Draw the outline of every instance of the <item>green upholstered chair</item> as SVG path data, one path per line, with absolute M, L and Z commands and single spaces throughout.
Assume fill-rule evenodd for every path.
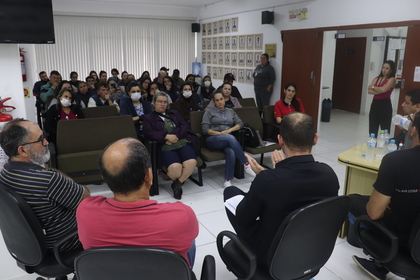
M 263 113 L 263 124 L 264 122 L 268 124 L 264 132 L 263 138 L 273 142 L 277 142 L 277 136 L 279 133 L 279 124 L 277 124 L 275 119 L 274 116 L 274 105 L 266 105 L 268 106 L 264 106 Z
M 238 100 L 242 107 L 256 107 L 256 103 L 254 98 L 241 98 L 243 99 L 238 99 Z
M 100 107 L 95 107 L 81 108 L 85 118 L 98 118 L 105 117 L 118 116 L 118 112 L 116 106 L 98 106 Z

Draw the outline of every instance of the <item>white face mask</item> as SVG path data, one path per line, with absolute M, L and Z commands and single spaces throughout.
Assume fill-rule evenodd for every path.
M 211 82 L 207 80 L 207 81 L 204 82 L 205 87 L 209 87 L 211 84 Z
M 192 91 L 183 91 L 183 95 L 186 99 L 187 98 L 191 97 L 192 93 Z
M 63 98 L 60 100 L 62 106 L 64 107 L 68 107 L 71 106 L 71 102 L 67 99 Z
M 135 92 L 130 94 L 132 100 L 135 101 L 139 101 L 141 97 L 141 93 L 139 92 Z

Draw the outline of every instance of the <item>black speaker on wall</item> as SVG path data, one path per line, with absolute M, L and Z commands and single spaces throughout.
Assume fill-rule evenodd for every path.
M 200 24 L 198 23 L 192 23 L 191 28 L 192 32 L 195 33 L 199 33 L 200 31 Z
M 270 11 L 263 11 L 262 14 L 262 24 L 274 24 L 274 12 Z

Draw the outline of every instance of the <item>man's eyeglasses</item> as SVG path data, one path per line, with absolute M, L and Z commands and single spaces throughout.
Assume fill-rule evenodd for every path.
M 46 137 L 43 135 L 41 135 L 38 140 L 31 142 L 21 144 L 21 146 L 32 144 L 36 143 L 41 142 L 41 144 L 44 148 L 45 147 L 48 145 L 44 145 L 44 140 L 46 140 Z

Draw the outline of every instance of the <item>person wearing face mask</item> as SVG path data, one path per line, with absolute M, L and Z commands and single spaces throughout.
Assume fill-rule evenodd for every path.
M 191 83 L 187 82 L 182 85 L 181 90 L 181 94 L 178 100 L 171 105 L 171 109 L 177 110 L 186 121 L 189 122 L 190 118 L 189 116 L 191 111 L 199 111 L 200 107 L 196 100 L 192 97 L 193 93 L 192 92 L 192 87 Z
M 207 75 L 203 78 L 201 86 L 198 93 L 204 100 L 209 100 L 211 99 L 211 95 L 215 90 L 215 89 L 212 84 L 211 77 L 208 75 Z
M 71 89 L 67 88 L 63 88 L 57 95 L 57 103 L 53 106 L 50 107 L 46 114 L 46 116 L 44 128 L 48 135 L 47 139 L 49 142 L 56 143 L 57 126 L 58 122 L 62 120 L 76 119 L 85 118 L 83 113 L 78 105 L 73 103 L 74 97 L 74 93 Z
M 48 109 L 49 109 L 57 104 L 57 97 L 59 93 L 62 89 L 67 88 L 72 90 L 74 94 L 73 103 L 77 104 L 79 107 L 83 108 L 87 107 L 85 105 L 77 95 L 76 92 L 77 92 L 77 88 L 71 85 L 69 81 L 66 80 L 62 80 L 55 89 L 54 94 L 54 96 L 48 104 Z
M 131 82 L 126 86 L 127 93 L 121 98 L 120 107 L 120 111 L 119 115 L 131 115 L 133 119 L 134 125 L 136 129 L 137 135 L 139 139 L 142 133 L 142 126 L 145 115 L 146 115 L 152 112 L 152 108 L 151 103 L 141 97 L 141 91 L 139 86 L 137 82 Z

